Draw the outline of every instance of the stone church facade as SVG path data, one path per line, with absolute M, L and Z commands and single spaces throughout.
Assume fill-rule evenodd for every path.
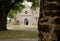
M 37 25 L 38 24 L 39 12 L 39 8 L 35 9 L 37 10 L 33 10 L 27 5 L 25 5 L 25 8 L 19 13 L 18 11 L 16 17 L 16 21 L 17 21 L 19 25 Z

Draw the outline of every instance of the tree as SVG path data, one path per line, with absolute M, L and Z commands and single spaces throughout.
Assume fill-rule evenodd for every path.
M 36 10 L 36 8 L 40 7 L 40 0 L 26 0 L 32 2 L 32 4 L 31 9 Z
M 17 6 L 12 8 L 9 13 L 7 17 L 11 18 L 10 19 L 10 23 L 11 21 L 12 17 L 15 21 L 16 19 L 16 15 L 18 11 L 20 12 L 26 7 L 22 4 L 18 4 Z
M 7 30 L 6 24 L 7 25 L 7 16 L 12 8 L 13 10 L 18 10 L 16 8 L 20 6 L 17 6 L 19 4 L 21 5 L 22 2 L 23 2 L 24 0 L 0 0 L 0 30 Z M 36 7 L 36 5 L 34 5 L 34 4 L 36 4 L 36 3 L 39 4 L 37 3 L 37 0 L 34 1 L 34 0 L 27 0 L 27 1 L 30 1 L 33 2 L 33 5 Z M 39 0 L 38 0 L 39 1 Z M 37 5 L 38 6 L 38 5 Z M 33 7 L 33 6 L 32 7 Z
M 40 17 L 39 17 L 39 22 L 38 22 L 38 30 L 39 30 L 39 41 L 60 41 L 60 14 L 59 13 L 60 13 L 60 3 L 59 3 L 60 1 L 59 0 L 41 0 L 41 2 L 40 2 Z M 57 3 L 54 3 L 54 2 L 57 2 Z M 59 5 L 58 5 L 59 4 Z
M 7 17 L 11 18 L 10 19 L 9 21 L 10 23 L 12 18 L 15 19 L 16 19 L 16 14 L 18 13 L 14 10 L 10 10 L 10 11 Z
M 15 7 L 16 7 L 16 5 L 20 4 L 24 1 L 22 0 L 0 0 L 0 30 L 7 30 L 7 26 L 6 28 L 7 22 L 7 16 L 11 9 Z

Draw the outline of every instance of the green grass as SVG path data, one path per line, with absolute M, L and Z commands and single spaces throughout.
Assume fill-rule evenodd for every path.
M 37 25 L 16 25 L 8 24 L 7 27 L 15 27 L 13 28 L 19 27 L 17 28 L 25 27 L 36 28 L 37 28 Z
M 11 30 L 33 30 L 38 31 L 38 29 L 37 25 L 14 25 L 8 24 L 7 27 L 8 29 L 11 28 Z
M 6 31 L 0 31 L 0 39 L 4 39 L 11 38 L 37 38 L 38 36 L 38 32 L 32 31 L 34 32 L 30 31 L 22 31 L 12 30 L 8 30 Z

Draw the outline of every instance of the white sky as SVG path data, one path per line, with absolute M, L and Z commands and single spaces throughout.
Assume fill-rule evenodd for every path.
M 31 7 L 32 6 L 32 2 L 29 2 L 25 1 L 24 0 L 23 5 L 26 4 L 30 6 Z

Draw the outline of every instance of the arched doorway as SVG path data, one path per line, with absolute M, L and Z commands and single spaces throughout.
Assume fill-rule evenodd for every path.
M 28 19 L 26 17 L 24 20 L 24 25 L 28 25 Z

